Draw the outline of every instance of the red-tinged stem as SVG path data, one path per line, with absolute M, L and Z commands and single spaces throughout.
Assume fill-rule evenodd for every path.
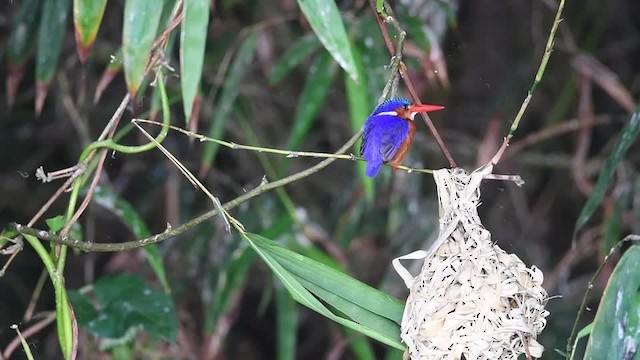
M 457 165 L 451 154 L 444 143 L 433 123 L 426 113 L 420 113 L 426 125 L 441 151 L 451 167 L 457 167 Z M 392 42 L 388 31 L 383 20 L 377 12 L 376 7 L 375 0 L 368 0 L 371 8 L 375 14 L 376 21 L 388 50 L 392 56 L 396 56 L 396 50 Z M 406 87 L 412 102 L 417 105 L 421 105 L 421 103 L 409 76 L 407 76 L 403 62 L 401 63 L 398 70 Z

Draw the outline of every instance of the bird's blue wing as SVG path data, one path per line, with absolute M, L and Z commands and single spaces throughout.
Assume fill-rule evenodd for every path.
M 388 119 L 381 119 L 378 126 L 381 133 L 380 151 L 384 161 L 390 161 L 395 155 L 405 139 L 409 130 L 409 124 L 404 120 L 394 116 L 384 116 Z
M 399 149 L 407 135 L 410 127 L 406 121 L 396 116 L 388 115 L 374 115 L 369 118 L 365 124 L 363 141 L 361 149 L 361 154 L 367 162 L 367 170 L 366 172 L 368 176 L 375 176 L 383 162 L 391 160 Z

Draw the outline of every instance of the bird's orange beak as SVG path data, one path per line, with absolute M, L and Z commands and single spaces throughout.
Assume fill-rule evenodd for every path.
M 444 107 L 443 106 L 435 105 L 419 104 L 421 105 L 413 105 L 409 107 L 408 111 L 409 111 L 413 113 L 419 113 L 436 111 L 444 109 Z

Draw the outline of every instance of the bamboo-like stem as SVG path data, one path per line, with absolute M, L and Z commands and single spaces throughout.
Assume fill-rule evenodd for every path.
M 507 138 L 511 138 L 517 129 L 533 95 L 545 72 L 546 68 L 548 62 L 554 46 L 556 32 L 561 21 L 561 18 L 565 2 L 565 0 L 560 0 L 553 24 L 549 34 L 542 59 L 532 85 L 529 90 L 510 128 Z

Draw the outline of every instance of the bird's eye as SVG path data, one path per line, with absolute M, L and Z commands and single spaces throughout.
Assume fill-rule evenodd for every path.
M 408 110 L 409 106 L 408 104 L 404 104 L 403 107 L 405 110 Z

